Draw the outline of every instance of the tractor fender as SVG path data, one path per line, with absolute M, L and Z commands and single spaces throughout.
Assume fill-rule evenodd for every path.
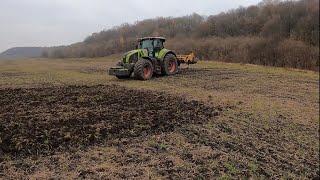
M 158 56 L 158 60 L 159 58 L 162 62 L 164 58 L 167 54 L 173 54 L 175 56 L 177 55 L 172 51 L 167 49 L 163 49 L 159 52 Z

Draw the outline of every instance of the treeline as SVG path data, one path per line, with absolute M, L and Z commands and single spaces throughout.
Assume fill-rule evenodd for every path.
M 96 33 L 88 37 L 82 42 L 62 47 L 49 48 L 47 51 L 43 52 L 44 57 L 62 58 L 73 57 L 100 57 L 127 51 L 134 48 L 138 37 L 151 36 L 163 36 L 167 38 L 167 47 L 181 53 L 187 53 L 194 51 L 199 58 L 207 60 L 215 60 L 256 64 L 317 70 L 319 69 L 319 0 L 281 1 L 269 0 L 265 0 L 255 6 L 251 6 L 246 8 L 241 7 L 222 14 L 205 17 L 196 14 L 175 18 L 170 17 L 166 18 L 161 17 L 159 18 L 140 21 L 133 24 L 126 24 Z

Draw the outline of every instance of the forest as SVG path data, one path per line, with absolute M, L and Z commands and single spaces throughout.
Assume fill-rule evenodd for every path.
M 147 19 L 130 24 L 126 23 L 88 36 L 84 41 L 67 46 L 51 47 L 42 52 L 42 56 L 46 58 L 61 58 L 102 57 L 114 54 L 122 53 L 135 48 L 137 38 L 147 36 L 163 36 L 167 38 L 166 47 L 175 51 L 180 54 L 195 52 L 198 58 L 202 60 L 214 60 L 227 62 L 246 63 L 273 66 L 314 70 L 319 70 L 319 0 L 279 1 L 281 0 L 264 0 L 255 6 L 241 7 L 220 14 L 208 16 L 202 16 L 196 13 L 181 17 L 160 17 L 153 19 Z

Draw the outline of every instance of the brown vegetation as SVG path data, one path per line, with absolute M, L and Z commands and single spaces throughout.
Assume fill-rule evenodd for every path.
M 241 63 L 247 63 L 271 66 L 288 67 L 304 69 L 317 70 L 319 66 L 319 47 L 309 46 L 304 43 L 304 42 L 291 39 L 285 39 L 281 41 L 277 41 L 273 39 L 268 39 L 260 37 L 227 37 L 229 38 L 211 37 L 213 38 L 195 39 L 188 39 L 184 40 L 180 39 L 173 39 L 168 42 L 168 46 L 180 53 L 187 53 L 194 50 L 200 59 L 212 59 L 221 61 Z
M 45 57 L 64 58 L 69 57 L 100 57 L 127 51 L 135 47 L 136 38 L 146 36 L 165 36 L 170 40 L 167 46 L 181 53 L 193 51 L 202 59 L 216 59 L 224 61 L 250 63 L 274 66 L 289 67 L 317 70 L 319 66 L 319 0 L 281 1 L 269 0 L 265 0 L 258 5 L 245 8 L 241 7 L 237 9 L 224 13 L 207 17 L 203 17 L 197 14 L 176 18 L 159 18 L 140 21 L 133 24 L 124 24 L 118 27 L 92 34 L 82 42 L 63 47 L 50 48 L 42 54 Z

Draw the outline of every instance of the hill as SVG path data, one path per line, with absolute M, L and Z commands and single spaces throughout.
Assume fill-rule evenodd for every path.
M 30 58 L 41 57 L 43 52 L 45 48 L 41 47 L 15 47 L 7 50 L 0 54 L 0 59 L 8 59 L 25 58 Z
M 197 14 L 181 17 L 162 17 L 140 21 L 133 24 L 124 24 L 98 33 L 94 33 L 82 42 L 63 47 L 52 48 L 44 55 L 55 58 L 80 57 L 98 57 L 107 56 L 116 53 L 121 53 L 134 48 L 136 38 L 146 36 L 163 36 L 168 38 L 167 47 L 181 53 L 195 52 L 199 58 L 208 60 L 209 59 L 231 62 L 237 62 L 276 66 L 318 70 L 319 64 L 319 0 L 281 1 L 269 0 L 265 0 L 255 6 L 241 7 L 221 14 L 204 17 Z

